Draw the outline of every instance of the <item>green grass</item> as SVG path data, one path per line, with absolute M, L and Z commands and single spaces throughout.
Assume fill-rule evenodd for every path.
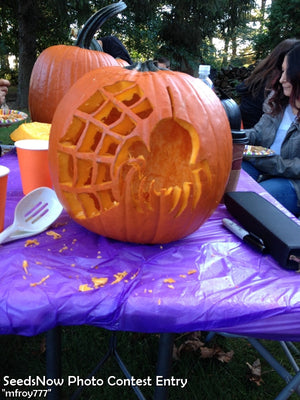
M 6 145 L 10 145 L 14 143 L 11 139 L 10 136 L 10 135 L 16 128 L 24 122 L 20 122 L 20 123 L 13 124 L 7 127 L 0 127 L 0 146 L 1 144 Z M 29 112 L 25 110 L 24 110 L 20 110 L 27 113 Z M 28 123 L 28 120 L 27 121 Z
M 188 382 L 186 388 L 173 387 L 169 389 L 169 400 L 261 400 L 272 400 L 283 388 L 286 384 L 278 375 L 259 355 L 246 340 L 221 337 L 217 335 L 209 345 L 211 347 L 217 344 L 225 351 L 234 350 L 234 355 L 230 362 L 226 363 L 213 358 L 201 359 L 199 350 L 183 353 L 180 358 L 173 360 L 171 375 L 177 378 L 187 378 Z M 86 326 L 79 327 L 62 327 L 62 377 L 65 383 L 62 388 L 61 395 L 62 400 L 69 399 L 76 389 L 76 385 L 67 386 L 68 377 L 75 376 L 85 380 L 107 351 L 110 335 L 108 331 L 98 328 Z M 15 379 L 46 375 L 45 334 L 34 337 L 8 336 L 0 336 L 0 370 L 3 374 Z M 117 334 L 117 350 L 132 376 L 143 379 L 150 377 L 153 383 L 155 378 L 159 336 L 125 332 Z M 115 359 L 111 357 L 97 373 L 95 378 L 104 380 L 103 386 L 86 386 L 79 398 L 85 400 L 129 400 L 137 398 L 132 389 L 127 387 L 109 386 L 106 380 L 113 375 L 120 380 L 124 376 Z M 251 364 L 260 357 L 262 368 L 262 383 L 258 385 L 249 379 L 249 369 L 246 363 Z M 265 342 L 272 353 L 290 370 L 289 364 L 286 364 L 283 354 L 277 342 Z M 154 391 L 154 385 L 140 388 L 146 399 L 152 399 Z M 187 335 L 175 335 L 175 342 L 176 348 L 187 340 Z M 292 394 L 291 400 L 299 398 L 296 394 Z
M 11 135 L 12 131 L 16 129 L 16 126 L 14 125 L 12 125 L 8 127 L 1 127 L 0 130 L 0 145 L 2 144 L 6 145 L 10 145 L 14 143 L 10 138 L 10 133 Z

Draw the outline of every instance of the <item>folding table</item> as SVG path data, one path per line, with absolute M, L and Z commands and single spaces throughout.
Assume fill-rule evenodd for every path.
M 222 218 L 230 217 L 224 205 L 220 204 L 210 217 L 196 232 L 176 242 L 163 245 L 139 245 L 115 241 L 95 234 L 78 225 L 64 212 L 48 230 L 32 238 L 9 243 L 0 246 L 0 334 L 10 334 L 31 336 L 48 331 L 50 338 L 57 327 L 71 325 L 91 325 L 113 331 L 130 331 L 162 334 L 161 359 L 161 368 L 171 353 L 163 354 L 170 344 L 174 333 L 197 331 L 222 332 L 250 337 L 280 341 L 300 341 L 300 276 L 298 272 L 283 269 L 268 254 L 262 255 L 244 244 L 222 226 Z M 8 191 L 5 226 L 12 224 L 14 208 L 22 196 L 21 184 L 16 155 L 13 151 L 0 158 L 0 164 L 8 166 L 11 170 L 8 181 Z M 242 172 L 237 190 L 255 191 L 279 206 L 267 193 L 246 174 Z M 97 284 L 97 278 L 107 278 L 107 283 L 102 286 Z M 164 394 L 157 394 L 157 398 L 163 398 Z M 54 334 L 51 340 L 58 339 Z

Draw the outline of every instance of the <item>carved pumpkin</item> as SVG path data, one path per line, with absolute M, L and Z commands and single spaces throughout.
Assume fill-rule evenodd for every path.
M 222 104 L 214 92 L 198 79 L 183 73 L 158 69 L 153 64 L 146 63 L 131 67 L 107 67 L 92 71 L 77 81 L 59 104 L 53 119 L 50 137 L 50 166 L 54 187 L 61 202 L 71 217 L 80 224 L 93 232 L 118 240 L 140 243 L 165 243 L 179 239 L 195 231 L 213 212 L 222 198 L 231 167 L 232 155 L 232 138 L 229 123 Z
M 83 75 L 91 70 L 106 66 L 117 66 L 120 64 L 112 56 L 101 51 L 101 47 L 93 37 L 95 33 L 106 20 L 126 8 L 125 2 L 118 2 L 103 8 L 93 15 L 86 23 L 79 35 L 75 46 L 61 45 L 52 46 L 44 50 L 37 59 L 34 65 L 31 76 L 29 90 L 29 108 L 32 121 L 51 123 L 54 112 L 60 100 L 71 86 Z M 91 50 L 90 46 L 92 42 L 96 50 Z

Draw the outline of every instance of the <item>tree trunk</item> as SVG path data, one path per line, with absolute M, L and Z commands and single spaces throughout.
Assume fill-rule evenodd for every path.
M 267 0 L 261 0 L 261 9 L 260 7 L 261 11 L 261 13 L 263 20 L 265 16 L 266 7 L 266 4 Z
M 18 37 L 19 41 L 19 75 L 18 80 L 17 103 L 18 108 L 28 108 L 28 102 L 29 84 L 31 73 L 36 57 L 36 16 L 34 12 L 37 8 L 36 0 L 18 0 L 18 21 L 19 33 Z
M 225 36 L 224 41 L 224 48 L 223 55 L 222 66 L 227 66 L 228 64 L 228 58 L 229 44 L 229 40 L 227 36 Z
M 266 1 L 268 0 L 261 0 L 260 15 L 260 25 L 259 30 L 260 34 L 263 34 L 265 27 L 266 22 L 265 21 L 266 5 Z
M 237 39 L 235 35 L 233 38 L 232 36 L 232 54 L 231 58 L 234 59 L 237 57 Z

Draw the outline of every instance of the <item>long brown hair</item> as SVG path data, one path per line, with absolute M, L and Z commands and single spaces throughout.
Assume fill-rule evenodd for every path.
M 288 68 L 287 69 L 287 77 L 293 88 L 290 97 L 290 104 L 298 110 L 297 117 L 299 122 L 300 118 L 300 109 L 299 105 L 300 99 L 300 44 L 297 44 L 291 49 L 287 55 Z M 297 104 L 298 101 L 298 106 Z
M 273 82 L 272 89 L 272 94 L 269 99 L 268 102 L 271 108 L 271 114 L 275 115 L 283 111 L 284 107 L 285 107 L 289 104 L 298 110 L 297 115 L 298 122 L 300 119 L 300 109 L 298 105 L 297 107 L 297 102 L 300 102 L 300 42 L 294 45 L 286 55 L 287 61 L 287 66 L 286 77 L 288 82 L 292 85 L 292 89 L 290 97 L 285 96 L 283 90 L 282 86 L 280 82 L 281 75 Z
M 265 87 L 265 98 L 270 91 L 273 84 L 281 75 L 281 70 L 283 59 L 286 54 L 296 43 L 300 43 L 300 40 L 293 38 L 289 38 L 291 39 L 286 39 L 279 43 L 266 58 L 261 61 L 255 68 L 250 76 L 246 80 L 245 78 L 245 83 L 248 88 L 249 92 L 255 97 L 257 96 L 262 88 Z

